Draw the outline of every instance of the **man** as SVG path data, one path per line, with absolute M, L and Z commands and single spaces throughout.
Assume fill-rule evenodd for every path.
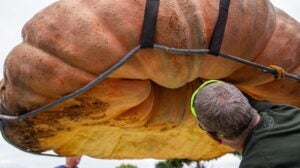
M 206 82 L 200 86 L 192 96 L 191 105 L 191 110 L 198 118 L 200 127 L 207 132 L 208 135 L 218 142 L 231 147 L 241 153 L 243 157 L 239 168 L 300 168 L 300 109 L 289 105 L 278 105 L 263 101 L 257 101 L 248 96 L 246 97 L 233 85 L 223 82 L 215 80 L 211 80 Z
M 66 157 L 66 161 L 65 165 L 62 165 L 54 168 L 79 168 L 76 166 L 80 163 L 81 157 L 77 157 L 76 156 L 72 157 Z

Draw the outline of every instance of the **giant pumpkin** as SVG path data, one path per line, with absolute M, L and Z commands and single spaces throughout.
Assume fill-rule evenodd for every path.
M 99 158 L 157 158 L 161 159 L 172 158 L 211 159 L 233 150 L 216 143 L 208 138 L 198 127 L 188 108 L 191 94 L 203 79 L 221 79 L 232 83 L 250 95 L 277 103 L 287 103 L 300 106 L 300 90 L 297 81 L 289 79 L 277 81 L 270 75 L 264 74 L 253 68 L 221 58 L 208 55 L 178 55 L 154 49 L 143 49 L 119 69 L 102 82 L 87 92 L 35 116 L 19 121 L 3 121 L 8 140 L 20 147 L 29 151 L 40 152 L 52 150 L 61 155 L 87 155 Z M 1 82 L 1 106 L 6 115 L 18 115 L 26 113 L 65 95 L 83 86 L 116 62 L 139 43 L 146 0 L 62 0 L 44 9 L 34 16 L 24 27 L 22 32 L 23 42 L 15 47 L 8 56 L 5 63 L 4 78 Z M 299 23 L 282 11 L 275 8 L 268 0 L 233 0 L 231 4 L 222 48 L 222 52 L 228 53 L 266 65 L 277 64 L 292 73 L 300 73 L 300 45 Z M 156 43 L 179 48 L 207 48 L 218 16 L 219 0 L 161 0 L 157 22 Z

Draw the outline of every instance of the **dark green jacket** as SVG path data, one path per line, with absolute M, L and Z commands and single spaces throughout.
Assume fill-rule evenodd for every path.
M 261 116 L 261 119 L 247 139 L 245 145 L 243 153 L 243 157 L 239 168 L 300 168 L 300 110 L 299 108 L 287 105 L 275 105 L 268 102 L 263 102 L 253 101 L 249 103 L 258 111 Z

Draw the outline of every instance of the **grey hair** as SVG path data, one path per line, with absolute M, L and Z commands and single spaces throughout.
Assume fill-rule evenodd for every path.
M 198 120 L 202 126 L 204 126 L 207 131 L 222 133 L 225 137 L 230 138 L 234 138 L 240 135 L 249 125 L 257 112 L 256 110 L 252 108 L 247 99 L 241 92 L 241 91 L 234 86 L 230 84 L 223 82 L 219 82 L 217 83 L 213 83 L 201 89 L 197 94 L 194 102 L 194 106 L 196 110 Z

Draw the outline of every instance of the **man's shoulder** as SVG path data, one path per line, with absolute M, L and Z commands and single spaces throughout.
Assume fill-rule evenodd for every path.
M 256 109 L 258 113 L 265 112 L 271 112 L 269 111 L 278 112 L 283 112 L 287 113 L 292 112 L 290 113 L 295 113 L 295 111 L 300 112 L 300 109 L 298 107 L 286 104 L 276 104 L 266 101 L 255 101 L 255 103 L 252 102 L 251 106 L 255 109 Z
M 300 153 L 299 146 L 300 148 L 300 143 L 299 139 L 300 135 L 300 113 L 296 115 L 291 115 L 291 113 L 287 113 L 274 110 L 270 109 L 270 113 L 263 114 L 261 120 L 254 129 L 249 136 L 245 145 L 242 162 L 240 168 L 257 167 L 261 167 L 260 165 L 286 165 L 281 167 L 300 168 L 300 162 L 299 157 Z M 264 166 L 269 167 L 271 166 Z

